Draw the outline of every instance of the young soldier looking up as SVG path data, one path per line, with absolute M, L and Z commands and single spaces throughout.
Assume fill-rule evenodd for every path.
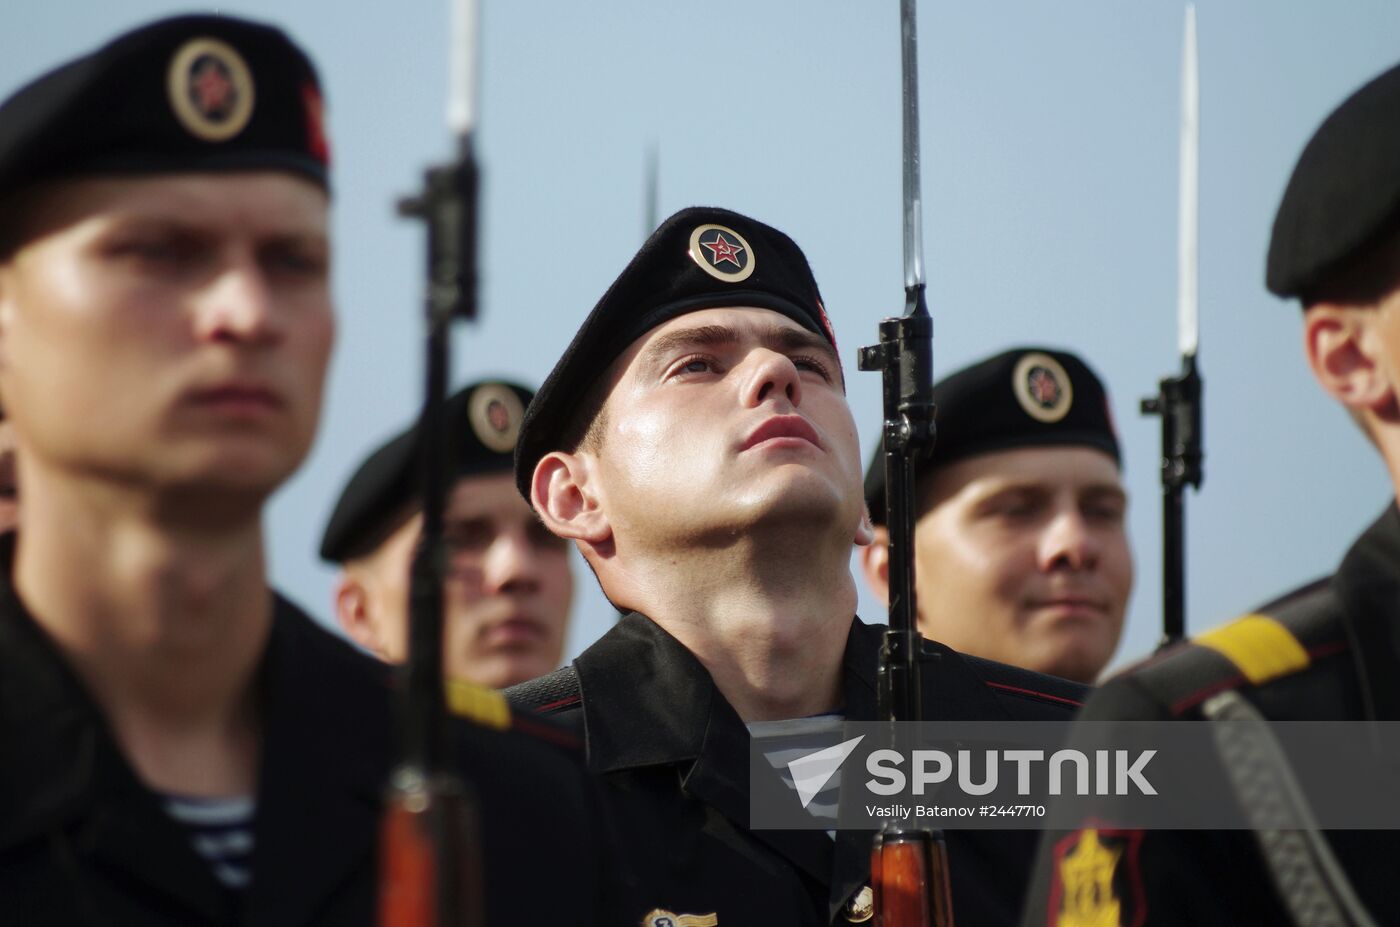
M 611 602 L 630 613 L 567 669 L 512 690 L 513 697 L 576 726 L 585 735 L 589 764 L 614 789 L 615 819 L 642 870 L 633 914 L 650 927 L 667 922 L 814 925 L 870 917 L 869 834 L 749 830 L 748 725 L 831 724 L 876 718 L 875 676 L 882 629 L 855 619 L 856 587 L 849 565 L 851 546 L 872 540 L 861 487 L 861 458 L 835 339 L 806 258 L 788 235 L 723 208 L 690 208 L 659 226 L 593 310 L 527 410 L 517 449 L 516 484 L 552 531 L 577 543 Z M 1083 687 L 955 653 L 932 643 L 939 669 L 924 690 L 924 717 L 929 719 L 1064 718 Z M 963 924 L 1007 924 L 1016 918 L 1034 839 L 1024 833 L 952 832 L 949 837 L 954 907 Z

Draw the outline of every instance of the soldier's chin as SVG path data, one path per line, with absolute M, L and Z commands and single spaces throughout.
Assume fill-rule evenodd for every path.
M 798 473 L 785 475 L 769 485 L 758 487 L 740 499 L 741 508 L 750 513 L 755 521 L 791 519 L 803 523 L 824 523 L 835 524 L 841 521 L 846 497 L 823 475 L 807 470 Z M 853 524 L 858 515 L 850 520 Z
M 166 512 L 184 506 L 188 520 L 239 521 L 257 515 L 259 507 L 295 472 L 302 460 L 284 455 L 234 457 L 187 466 L 167 468 L 152 481 L 151 489 Z
M 1081 682 L 1091 683 L 1101 674 L 1104 667 L 1112 657 L 1112 647 L 1097 639 L 1088 639 L 1083 634 L 1076 639 L 1064 642 L 1057 652 L 1042 662 L 1038 669 L 1042 672 Z

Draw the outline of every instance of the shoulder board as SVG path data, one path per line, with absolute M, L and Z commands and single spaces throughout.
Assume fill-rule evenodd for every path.
M 1230 689 L 1257 687 L 1307 670 L 1314 660 L 1343 651 L 1347 646 L 1338 603 L 1326 579 L 1301 588 L 1265 606 L 1201 634 L 1143 662 L 1130 670 L 1132 678 L 1176 717 L 1192 709 L 1212 695 Z
M 502 730 L 511 728 L 511 709 L 503 693 L 498 690 L 457 679 L 448 679 L 445 684 L 447 706 L 451 714 L 484 727 Z
M 498 730 L 511 730 L 574 752 L 581 751 L 583 744 L 578 736 L 548 720 L 514 708 L 502 691 L 459 680 L 448 680 L 445 685 L 448 708 L 451 714 L 480 726 Z
M 544 676 L 507 688 L 505 696 L 517 711 L 539 714 L 551 714 L 568 710 L 581 704 L 582 698 L 578 675 L 572 664 Z
M 1056 705 L 1072 710 L 1081 707 L 1091 690 L 1088 686 L 1058 677 L 966 654 L 959 654 L 987 687 L 999 693 Z

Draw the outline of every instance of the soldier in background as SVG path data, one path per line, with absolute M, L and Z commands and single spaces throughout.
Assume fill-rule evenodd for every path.
M 444 614 L 444 672 L 450 677 L 501 688 L 546 674 L 561 665 L 573 587 L 566 542 L 549 532 L 515 490 L 512 477 L 515 441 L 523 413 L 534 394 L 519 385 L 484 380 L 462 388 L 449 399 L 444 409 L 453 482 L 444 518 L 444 534 L 449 553 Z M 324 559 L 343 565 L 334 593 L 336 619 L 351 638 L 386 661 L 402 662 L 406 657 L 410 565 L 421 534 L 422 514 L 418 488 L 419 462 L 416 424 L 376 449 L 348 480 L 329 521 L 319 550 Z
M 1267 286 L 1274 294 L 1301 302 L 1304 357 L 1319 385 L 1355 419 L 1376 447 L 1400 493 L 1400 153 L 1400 67 L 1395 67 L 1360 88 L 1323 122 L 1301 154 L 1276 215 L 1268 257 Z M 1142 831 L 1088 826 L 1067 836 L 1047 835 L 1025 924 L 1237 925 L 1242 924 L 1390 924 L 1400 909 L 1400 881 L 1394 877 L 1400 834 L 1390 831 L 1320 831 L 1304 826 L 1243 832 Z M 1344 556 L 1336 573 L 1136 666 L 1099 689 L 1082 711 L 1085 721 L 1211 719 L 1233 704 L 1276 721 L 1400 721 L 1400 513 L 1394 497 Z M 1247 808 L 1263 797 L 1276 809 L 1290 806 L 1280 790 L 1255 796 L 1226 783 L 1238 804 Z
M 1119 447 L 1102 382 L 1082 360 L 1071 353 L 1040 347 L 1010 349 L 951 374 L 934 384 L 938 436 L 932 456 L 919 468 L 919 512 L 914 542 L 920 632 L 957 651 L 1091 684 L 1112 656 L 1120 637 L 1133 579 L 1133 565 L 1124 522 L 1127 499 L 1122 483 Z M 875 542 L 859 551 L 866 583 L 887 603 L 889 557 L 882 447 L 877 447 L 865 475 L 866 499 L 876 530 Z

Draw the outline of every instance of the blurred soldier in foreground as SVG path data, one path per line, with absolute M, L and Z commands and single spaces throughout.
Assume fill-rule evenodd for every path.
M 920 632 L 959 651 L 1090 684 L 1111 658 L 1121 633 L 1134 570 L 1124 526 L 1126 496 L 1121 481 L 1119 448 L 1101 381 L 1075 354 L 1028 346 L 1001 353 L 950 375 L 935 385 L 937 441 L 932 458 L 920 468 L 920 511 L 914 541 Z M 876 527 L 875 542 L 861 550 L 864 575 L 874 593 L 887 603 L 889 558 L 882 448 L 877 448 L 866 473 L 866 500 Z
M 277 29 L 234 19 L 199 16 L 165 20 L 128 34 L 24 87 L 0 107 L 0 387 L 14 431 L 25 497 L 18 533 L 0 539 L 0 908 L 6 923 L 30 925 L 368 925 L 373 922 L 379 801 L 393 757 L 390 681 L 385 667 L 324 630 L 268 588 L 261 522 L 264 501 L 301 464 L 315 433 L 334 328 L 329 286 L 328 163 L 317 77 L 306 56 Z M 554 748 L 506 731 L 458 724 L 448 734 L 478 793 L 492 924 L 593 922 L 602 859 L 587 832 L 598 829 L 583 774 Z M 576 864 L 553 874 L 547 894 L 518 863 L 545 829 Z M 477 714 L 499 728 L 511 724 L 503 700 L 482 689 Z
M 462 389 L 449 399 L 446 410 L 454 482 L 445 514 L 445 538 L 451 556 L 446 593 L 444 671 L 448 676 L 498 688 L 536 678 L 559 667 L 565 642 L 572 589 L 567 543 L 547 530 L 515 490 L 512 475 L 515 440 L 525 407 L 534 394 L 513 384 L 485 380 Z M 401 662 L 406 658 L 410 564 L 421 533 L 418 442 L 416 425 L 374 451 L 349 480 L 329 520 L 320 549 L 322 558 L 344 565 L 334 593 L 337 619 L 351 638 L 386 661 Z
M 589 765 L 614 787 L 615 822 L 638 860 L 640 887 L 628 924 L 823 925 L 870 918 L 869 832 L 749 831 L 749 734 L 840 729 L 841 719 L 875 720 L 877 654 L 884 629 L 855 619 L 856 587 L 850 568 L 851 545 L 872 540 L 862 494 L 860 452 L 833 332 L 805 256 L 783 232 L 729 210 L 691 207 L 669 218 L 653 234 L 590 314 L 527 411 L 517 450 L 516 484 L 553 532 L 576 541 L 612 604 L 631 613 L 566 669 L 511 690 L 511 697 L 563 720 L 585 735 Z M 1064 718 L 1084 690 L 1075 684 L 959 654 L 933 643 L 938 672 L 924 688 L 924 719 Z M 1034 841 L 1031 833 L 949 832 L 953 902 L 961 924 L 1011 924 L 1018 914 Z
M 1274 294 L 1301 302 L 1304 355 L 1317 382 L 1364 428 L 1400 490 L 1400 223 L 1400 67 L 1366 84 L 1328 117 L 1302 152 L 1277 213 L 1268 258 L 1267 285 Z M 1259 924 L 1356 925 L 1391 923 L 1400 907 L 1399 834 L 1383 831 L 1319 831 L 1309 828 L 1211 832 L 1116 830 L 1093 827 L 1045 841 L 1026 924 L 1221 925 Z M 1251 614 L 1150 659 L 1106 684 L 1083 709 L 1084 720 L 1216 719 L 1237 704 L 1277 721 L 1400 721 L 1400 512 L 1391 498 L 1378 518 L 1350 548 L 1333 577 L 1297 590 Z M 1266 799 L 1274 809 L 1288 805 L 1281 792 L 1262 795 L 1231 789 L 1242 807 Z

